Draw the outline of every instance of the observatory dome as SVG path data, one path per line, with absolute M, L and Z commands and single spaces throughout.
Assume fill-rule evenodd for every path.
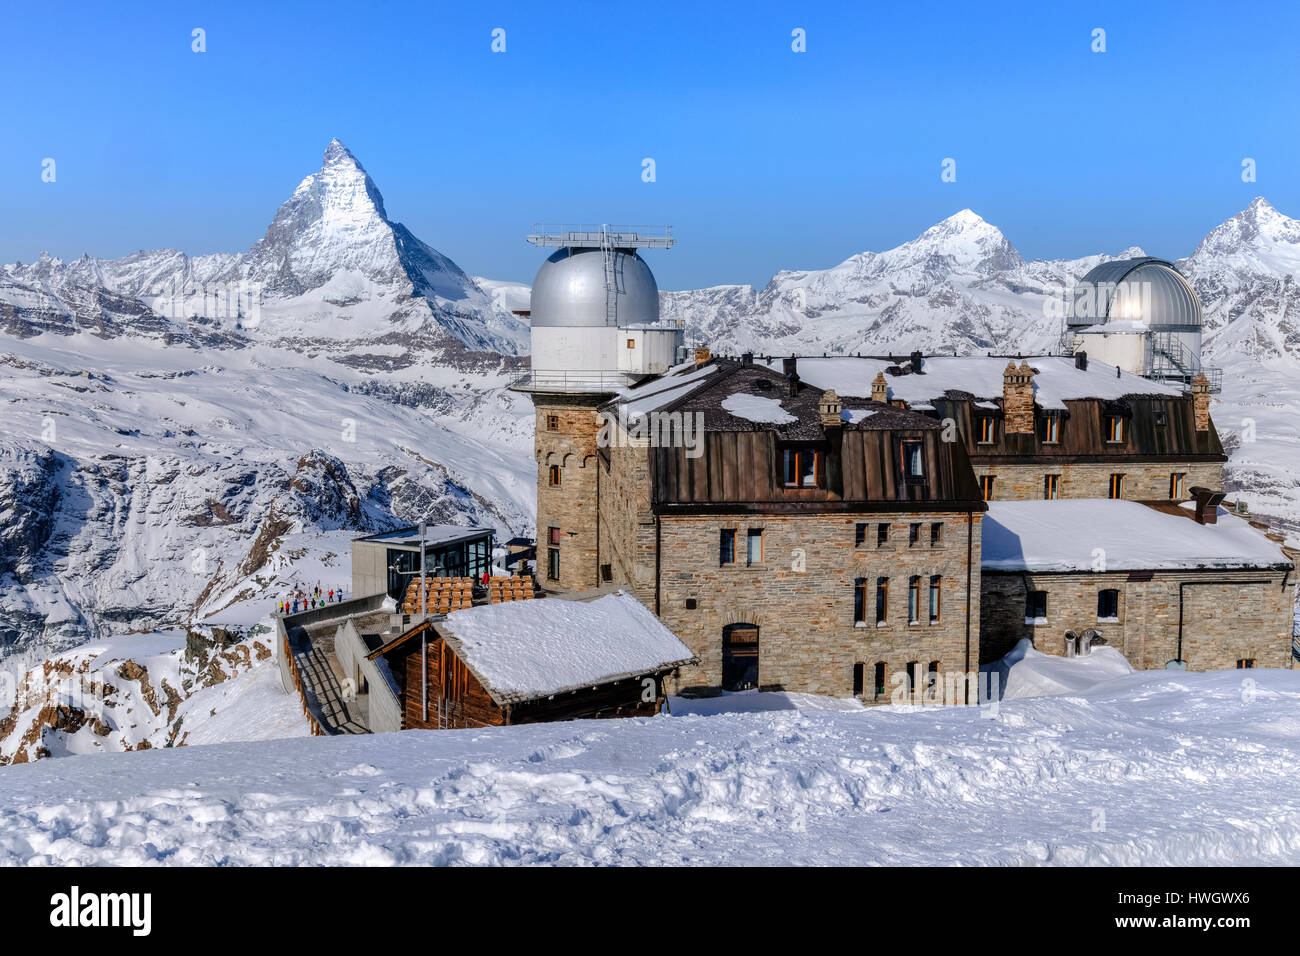
M 546 260 L 538 271 L 532 287 L 530 324 L 532 328 L 625 326 L 657 323 L 659 319 L 658 285 L 649 267 L 634 250 L 618 249 L 610 252 L 614 295 L 606 296 L 606 259 L 604 251 L 598 248 L 565 247 L 559 249 Z
M 1073 328 L 1123 321 L 1141 322 L 1156 332 L 1200 332 L 1204 319 L 1199 298 L 1189 283 L 1170 262 L 1152 257 L 1143 257 L 1103 263 L 1090 270 L 1074 289 L 1069 305 L 1068 325 Z

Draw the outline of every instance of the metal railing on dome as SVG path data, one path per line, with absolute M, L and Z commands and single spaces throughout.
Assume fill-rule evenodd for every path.
M 547 247 L 584 247 L 599 248 L 607 246 L 614 248 L 671 248 L 676 241 L 671 232 L 671 226 L 661 225 L 591 224 L 583 223 L 537 223 L 525 240 L 532 244 Z
M 575 392 L 618 393 L 645 376 L 633 373 L 560 371 L 556 372 L 531 372 L 512 382 L 508 388 L 515 391 L 550 392 Z

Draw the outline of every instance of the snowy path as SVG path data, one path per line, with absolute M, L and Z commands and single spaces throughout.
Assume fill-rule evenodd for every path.
M 1300 863 L 1300 672 L 1260 671 L 1205 674 L 1138 673 L 1080 695 L 1007 701 L 995 715 L 976 709 L 830 711 L 788 710 L 580 722 L 512 728 L 300 739 L 45 761 L 0 770 L 0 862 L 77 863 L 597 863 L 1162 864 Z

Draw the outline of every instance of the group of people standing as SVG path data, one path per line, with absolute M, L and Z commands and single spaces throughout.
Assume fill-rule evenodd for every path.
M 308 610 L 319 607 L 323 607 L 328 603 L 337 603 L 343 601 L 343 587 L 323 591 L 321 584 L 318 582 L 312 591 L 297 590 L 289 598 L 279 602 L 279 613 L 284 614 L 297 613 L 301 610 Z

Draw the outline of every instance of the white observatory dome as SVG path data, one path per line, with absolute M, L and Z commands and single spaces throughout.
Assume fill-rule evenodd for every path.
M 606 255 L 600 248 L 563 247 L 559 249 L 546 260 L 538 271 L 532 287 L 530 324 L 532 328 L 570 328 L 641 325 L 658 323 L 659 303 L 657 283 L 649 267 L 633 249 L 612 249 L 609 258 L 614 295 L 606 295 Z
M 1076 286 L 1071 300 L 1067 324 L 1073 328 L 1125 321 L 1142 323 L 1156 331 L 1198 333 L 1204 321 L 1202 307 L 1196 292 L 1171 263 L 1151 256 L 1106 262 L 1089 271 Z

